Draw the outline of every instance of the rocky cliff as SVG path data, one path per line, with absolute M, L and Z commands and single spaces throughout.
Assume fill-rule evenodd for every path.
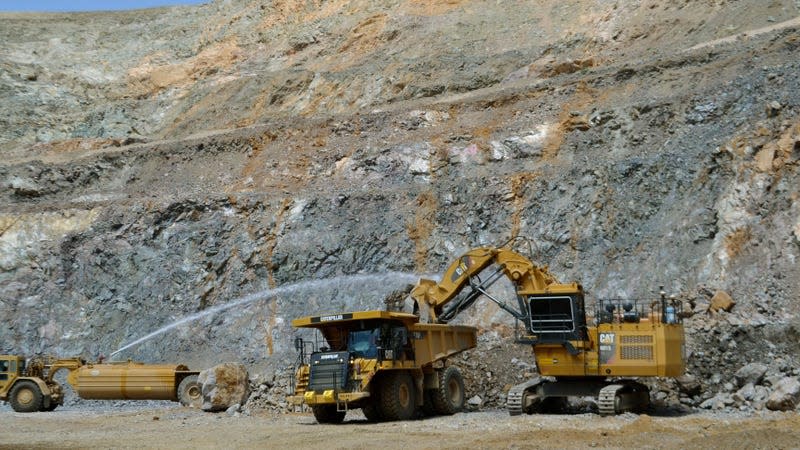
M 733 373 L 749 362 L 768 366 L 767 387 L 797 372 L 800 224 L 798 161 L 800 157 L 800 4 L 794 1 L 660 1 L 420 2 L 225 0 L 198 6 L 111 13 L 1 14 L 0 116 L 0 313 L 8 325 L 0 330 L 0 352 L 98 355 L 109 352 L 187 316 L 198 317 L 118 354 L 146 360 L 179 360 L 206 367 L 227 358 L 265 370 L 289 366 L 293 359 L 291 319 L 300 315 L 382 306 L 383 298 L 427 273 L 438 273 L 465 249 L 526 235 L 534 242 L 532 259 L 549 266 L 560 279 L 582 281 L 590 298 L 654 298 L 660 284 L 684 301 L 691 372 L 705 387 L 701 392 L 664 393 L 696 406 L 710 399 L 733 405 Z M 525 351 L 504 344 L 512 321 L 486 301 L 460 320 L 483 327 L 482 349 L 502 349 L 498 368 L 472 360 L 476 379 L 488 372 L 501 382 L 515 379 Z M 711 299 L 720 290 L 736 302 L 729 310 L 710 311 Z M 497 397 L 496 386 L 479 393 Z

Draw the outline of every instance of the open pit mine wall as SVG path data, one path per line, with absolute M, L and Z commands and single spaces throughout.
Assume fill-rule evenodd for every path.
M 800 69 L 794 61 L 768 68 L 739 66 L 718 71 L 715 81 L 675 95 L 655 95 L 655 87 L 670 80 L 669 66 L 613 69 L 456 104 L 432 103 L 423 110 L 406 109 L 318 119 L 291 119 L 189 139 L 138 144 L 64 155 L 56 153 L 0 163 L 0 315 L 9 326 L 0 327 L 0 353 L 104 354 L 177 319 L 267 289 L 307 283 L 271 297 L 190 322 L 120 354 L 139 360 L 182 360 L 194 368 L 230 358 L 264 368 L 288 365 L 293 359 L 291 319 L 300 315 L 381 307 L 384 296 L 415 279 L 398 275 L 359 283 L 340 278 L 330 282 L 306 283 L 346 275 L 394 272 L 436 273 L 472 245 L 497 244 L 516 234 L 534 239 L 534 259 L 549 266 L 562 280 L 580 280 L 592 297 L 654 297 L 659 285 L 699 308 L 687 321 L 689 345 L 706 349 L 693 355 L 696 370 L 715 364 L 710 351 L 746 335 L 737 352 L 744 361 L 765 359 L 763 340 L 771 337 L 770 354 L 796 362 L 796 347 L 775 337 L 797 329 L 800 229 L 798 158 L 800 154 L 800 91 L 779 86 L 800 86 Z M 737 302 L 732 312 L 710 315 L 701 310 L 715 290 L 725 290 Z M 484 302 L 467 320 L 484 327 L 507 324 L 509 319 Z

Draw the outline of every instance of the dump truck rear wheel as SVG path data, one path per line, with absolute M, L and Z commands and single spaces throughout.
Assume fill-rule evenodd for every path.
M 183 406 L 198 408 L 202 407 L 203 398 L 202 391 L 202 385 L 199 383 L 197 375 L 189 375 L 181 381 L 178 387 L 178 399 Z
M 43 407 L 43 394 L 35 382 L 24 380 L 19 382 L 11 389 L 9 401 L 14 411 L 24 413 L 41 411 Z
M 381 415 L 387 420 L 408 420 L 413 418 L 416 408 L 415 394 L 416 390 L 412 378 L 408 372 L 396 372 L 389 375 L 383 382 L 381 386 Z
M 434 394 L 435 389 L 425 389 L 423 392 L 424 398 L 423 396 L 423 401 L 422 412 L 424 416 L 436 416 L 437 412 L 433 404 L 432 398 Z
M 459 369 L 454 366 L 450 366 L 445 369 L 438 371 L 439 380 L 439 388 L 431 392 L 431 398 L 435 411 L 439 414 L 450 415 L 463 410 L 465 401 L 465 391 L 463 379 Z
M 339 424 L 343 422 L 346 412 L 344 411 L 337 411 L 336 404 L 332 405 L 313 405 L 312 408 L 313 413 L 318 423 L 323 424 Z

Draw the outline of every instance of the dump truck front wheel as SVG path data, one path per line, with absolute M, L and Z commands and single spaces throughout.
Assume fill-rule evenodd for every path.
M 366 404 L 361 408 L 364 415 L 368 422 L 378 422 L 382 421 L 380 409 L 380 405 L 375 402 L 371 402 Z
M 203 398 L 202 391 L 202 385 L 199 383 L 197 375 L 189 375 L 181 381 L 178 387 L 178 399 L 183 406 L 198 408 L 202 407 Z
M 449 415 L 462 411 L 464 407 L 465 399 L 465 391 L 463 378 L 459 369 L 454 366 L 450 366 L 442 370 L 437 371 L 439 385 L 438 389 L 431 390 L 431 399 L 433 404 L 433 408 L 438 414 Z
M 337 411 L 337 408 L 335 404 L 324 404 L 322 405 L 313 405 L 312 408 L 313 413 L 318 423 L 323 424 L 339 424 L 343 422 L 346 412 L 344 411 Z
M 413 418 L 416 408 L 415 394 L 416 390 L 411 375 L 401 370 L 400 372 L 390 373 L 388 377 L 384 379 L 381 385 L 381 415 L 387 420 L 408 420 Z
M 43 407 L 43 395 L 37 384 L 31 381 L 22 380 L 13 387 L 10 393 L 10 403 L 14 411 L 24 413 L 40 411 Z

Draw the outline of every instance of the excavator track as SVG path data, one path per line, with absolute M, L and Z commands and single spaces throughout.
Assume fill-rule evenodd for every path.
M 527 390 L 541 383 L 542 382 L 541 378 L 536 378 L 514 386 L 508 391 L 506 406 L 508 411 L 511 416 L 521 415 L 524 411 L 524 404 L 525 394 Z
M 640 383 L 631 381 L 627 381 L 623 383 L 611 384 L 604 387 L 599 391 L 597 404 L 600 415 L 613 415 L 628 411 L 642 411 L 646 410 L 650 403 L 649 390 L 646 386 Z
M 618 403 L 617 398 L 618 392 L 625 386 L 621 384 L 612 384 L 604 387 L 599 391 L 597 404 L 600 415 L 614 415 L 618 413 L 617 408 Z

